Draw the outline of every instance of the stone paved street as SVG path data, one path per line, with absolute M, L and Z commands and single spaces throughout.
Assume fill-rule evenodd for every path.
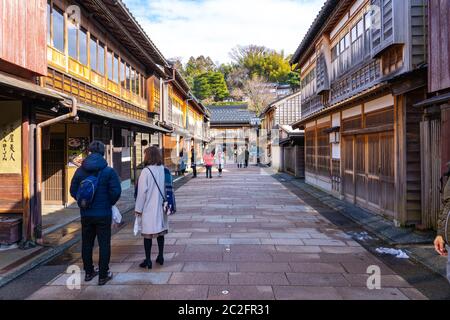
M 177 191 L 178 214 L 170 219 L 170 233 L 166 238 L 165 266 L 155 266 L 151 271 L 141 270 L 138 265 L 144 258 L 143 239 L 134 237 L 131 222 L 113 237 L 113 251 L 111 268 L 116 277 L 106 286 L 98 287 L 95 280 L 89 285 L 82 283 L 81 290 L 69 290 L 66 286 L 67 274 L 62 274 L 31 295 L 29 299 L 243 299 L 259 300 L 276 299 L 426 299 L 423 295 L 374 256 L 272 177 L 269 171 L 256 167 L 239 170 L 229 166 L 222 177 L 208 180 L 202 176 L 191 180 Z M 378 265 L 382 271 L 382 290 L 367 290 L 367 268 L 372 265 Z M 153 253 L 157 251 L 154 244 Z

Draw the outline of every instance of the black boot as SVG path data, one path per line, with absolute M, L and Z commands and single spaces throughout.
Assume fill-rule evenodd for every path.
M 146 259 L 140 265 L 141 268 L 145 268 L 152 269 L 151 253 L 152 243 L 152 239 L 144 239 L 144 244 Z
M 164 236 L 161 236 L 157 238 L 159 252 L 158 256 L 156 260 L 156 262 L 162 266 L 164 265 L 164 258 L 163 254 L 164 248 Z
M 139 268 L 144 268 L 144 269 L 148 268 L 149 270 L 152 269 L 152 261 L 150 260 L 144 260 L 139 266 L 141 267 Z

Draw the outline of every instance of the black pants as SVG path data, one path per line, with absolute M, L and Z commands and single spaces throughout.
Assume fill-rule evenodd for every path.
M 196 178 L 197 176 L 197 170 L 196 166 L 192 166 L 193 173 L 193 177 Z
M 247 168 L 249 163 L 249 159 L 246 159 L 245 162 L 245 168 Z
M 85 273 L 92 273 L 94 270 L 93 257 L 93 250 L 96 238 L 98 239 L 99 249 L 99 278 L 106 278 L 108 274 L 111 252 L 111 234 L 112 216 L 108 216 L 106 217 L 82 217 L 81 221 L 82 227 L 82 256 Z
M 221 175 L 223 171 L 223 170 L 222 166 L 223 165 L 219 164 L 218 171 Z
M 206 166 L 206 177 L 208 178 L 212 178 L 212 166 Z

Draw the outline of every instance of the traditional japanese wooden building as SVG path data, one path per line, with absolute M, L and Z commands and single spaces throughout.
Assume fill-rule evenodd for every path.
M 447 164 L 450 160 L 450 57 L 449 53 L 450 47 L 450 24 L 448 18 L 450 14 L 450 1 L 428 0 L 428 42 L 429 46 L 428 63 L 428 98 L 415 106 L 420 110 L 424 108 L 424 114 L 421 124 L 422 186 L 422 224 L 424 228 L 437 228 L 437 221 L 442 204 L 441 193 L 443 187 L 440 180 L 441 176 L 448 171 Z
M 164 135 L 163 141 L 164 151 L 164 158 L 165 164 L 173 171 L 178 173 L 181 160 L 181 153 L 183 152 L 185 160 L 189 160 L 185 163 L 188 167 L 190 163 L 190 151 L 192 144 L 195 148 L 197 156 L 197 162 L 201 161 L 203 151 L 205 146 L 209 140 L 209 112 L 193 95 L 186 81 L 176 69 L 170 67 L 165 70 L 171 77 L 162 83 L 163 97 L 163 106 L 162 121 L 165 127 L 170 128 L 171 133 Z
M 121 177 L 123 190 L 132 187 L 145 147 L 150 144 L 164 146 L 166 134 L 172 134 L 174 128 L 165 123 L 165 117 L 173 110 L 164 96 L 165 84 L 173 85 L 176 91 L 186 89 L 181 98 L 190 97 L 188 88 L 176 85 L 183 80 L 173 78 L 171 66 L 121 1 L 111 0 L 88 0 L 78 1 L 56 0 L 2 1 L 0 43 L 0 103 L 5 111 L 1 121 L 3 160 L 0 164 L 0 175 L 5 183 L 0 189 L 0 213 L 19 214 L 24 224 L 22 240 L 38 240 L 42 238 L 42 210 L 46 205 L 61 209 L 74 203 L 69 194 L 69 185 L 73 174 L 87 155 L 87 146 L 91 140 L 102 140 L 107 147 L 106 159 Z M 190 105 L 204 116 L 204 108 L 193 98 Z
M 292 126 L 305 130 L 306 182 L 363 208 L 391 219 L 399 226 L 418 225 L 422 223 L 420 132 L 420 121 L 423 111 L 412 106 L 425 98 L 426 92 L 427 34 L 427 0 L 328 0 L 325 4 L 291 60 L 291 64 L 297 64 L 302 73 L 302 118 Z
M 257 164 L 258 146 L 258 135 L 259 123 L 253 123 L 257 116 L 255 112 L 249 110 L 247 105 L 227 105 L 225 106 L 208 106 L 211 116 L 211 120 L 210 124 L 211 130 L 211 139 L 210 146 L 215 147 L 221 146 L 225 153 L 227 163 L 234 163 L 238 150 L 242 150 L 248 147 L 250 154 L 250 163 Z
M 301 132 L 297 129 L 295 130 L 290 126 L 301 119 L 301 91 L 296 92 L 281 98 L 268 105 L 260 114 L 261 122 L 261 130 L 260 135 L 261 147 L 266 150 L 261 158 L 261 164 L 270 165 L 275 171 L 284 171 L 285 165 L 285 159 L 288 163 L 287 165 L 291 173 L 296 172 L 299 177 L 304 177 L 304 166 L 294 170 L 296 155 L 301 155 L 304 150 L 302 147 L 296 148 L 297 142 L 301 143 L 299 135 Z M 293 140 L 287 140 L 289 135 L 297 137 Z M 303 155 L 299 160 L 304 159 Z M 302 162 L 297 163 L 301 166 Z M 295 141 L 295 145 L 291 143 Z

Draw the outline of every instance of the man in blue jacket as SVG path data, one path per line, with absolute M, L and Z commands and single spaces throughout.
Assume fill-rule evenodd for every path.
M 89 146 L 88 150 L 90 154 L 83 162 L 82 166 L 77 170 L 72 180 L 70 191 L 72 197 L 76 199 L 79 188 L 82 181 L 91 176 L 98 176 L 98 183 L 94 198 L 92 203 L 88 209 L 81 209 L 82 239 L 82 256 L 85 273 L 86 271 L 85 281 L 89 282 L 99 275 L 99 285 L 105 285 L 113 276 L 109 270 L 109 266 L 111 251 L 112 206 L 116 204 L 121 195 L 121 182 L 115 170 L 109 167 L 104 157 L 105 151 L 105 145 L 99 141 L 93 141 Z M 96 237 L 97 237 L 99 246 L 99 271 L 95 270 L 92 257 Z

